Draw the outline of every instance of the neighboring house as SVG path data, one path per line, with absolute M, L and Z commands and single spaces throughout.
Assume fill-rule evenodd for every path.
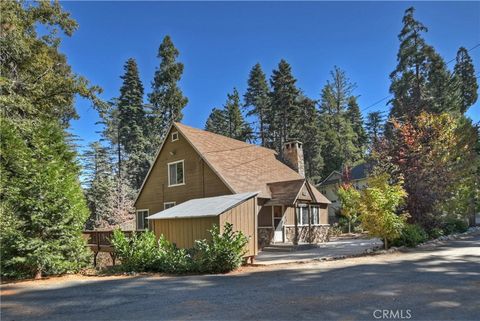
M 331 222 L 338 220 L 339 211 L 341 206 L 338 196 L 337 190 L 341 186 L 343 182 L 342 173 L 339 171 L 332 171 L 332 173 L 324 180 L 319 184 L 317 186 L 321 193 L 327 197 L 331 201 L 331 205 L 329 206 L 328 213 L 330 221 Z M 362 189 L 366 186 L 368 177 L 369 163 L 363 163 L 353 167 L 350 171 L 350 175 L 349 179 L 353 186 L 357 189 Z
M 272 242 L 293 242 L 295 238 L 300 242 L 324 242 L 328 236 L 328 206 L 331 202 L 304 178 L 303 150 L 300 142 L 290 142 L 285 144 L 283 152 L 291 167 L 279 161 L 275 151 L 183 125 L 175 122 L 171 127 L 142 186 L 135 202 L 136 214 L 136 225 L 138 230 L 151 229 L 158 235 L 162 234 L 182 247 L 190 247 L 195 238 L 203 238 L 207 229 L 214 223 L 221 224 L 228 221 L 234 225 L 234 229 L 243 231 L 260 248 Z

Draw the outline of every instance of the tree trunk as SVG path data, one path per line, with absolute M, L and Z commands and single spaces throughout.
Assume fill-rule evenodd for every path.
M 351 220 L 348 220 L 348 234 L 351 234 Z
M 42 272 L 41 268 L 38 268 L 37 270 L 34 278 L 37 279 L 41 279 L 42 277 Z
M 386 251 L 388 248 L 388 242 L 387 238 L 384 238 L 384 247 Z

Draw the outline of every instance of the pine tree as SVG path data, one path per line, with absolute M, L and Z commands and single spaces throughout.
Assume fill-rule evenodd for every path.
M 151 133 L 150 142 L 152 146 L 151 155 L 153 157 L 160 145 L 163 138 L 172 122 L 179 121 L 183 118 L 182 110 L 188 104 L 188 99 L 184 97 L 182 92 L 178 85 L 184 70 L 184 65 L 177 61 L 180 52 L 175 48 L 170 36 L 166 35 L 160 45 L 157 57 L 161 60 L 160 67 L 156 70 L 152 84 L 152 92 L 148 95 L 152 110 L 150 131 Z
M 213 108 L 206 122 L 205 129 L 207 131 L 208 131 L 225 136 L 228 136 L 227 122 L 225 113 L 223 109 Z
M 320 131 L 319 118 L 318 112 L 316 108 L 316 101 L 302 95 L 299 97 L 300 115 L 300 123 L 302 124 L 302 128 L 299 139 L 303 144 L 304 159 L 305 167 L 305 177 L 314 182 L 318 182 L 321 177 L 323 166 L 323 159 L 321 153 L 321 147 L 323 144 L 323 137 Z
M 248 82 L 248 87 L 244 96 L 245 106 L 248 110 L 246 117 L 255 116 L 257 120 L 257 131 L 261 146 L 268 146 L 271 138 L 268 135 L 271 121 L 270 116 L 270 104 L 269 89 L 266 77 L 259 63 L 257 63 L 250 72 Z
M 99 226 L 102 220 L 106 220 L 113 215 L 114 205 L 112 201 L 112 193 L 115 189 L 113 166 L 112 158 L 108 149 L 100 144 L 100 142 L 94 142 L 89 145 L 89 149 L 83 154 L 85 182 L 86 186 L 85 191 L 87 202 L 91 215 L 87 227 L 89 230 Z
M 390 87 L 390 91 L 394 96 L 391 101 L 392 107 L 390 115 L 396 117 L 402 117 L 404 116 L 413 117 L 424 111 L 439 113 L 445 111 L 450 110 L 455 103 L 454 86 L 452 87 L 451 76 L 442 58 L 435 52 L 434 48 L 427 44 L 421 35 L 429 30 L 423 24 L 414 18 L 414 8 L 410 7 L 405 12 L 403 19 L 403 27 L 398 37 L 401 43 L 397 57 L 398 64 L 390 76 L 392 82 Z
M 300 91 L 296 86 L 296 80 L 292 74 L 291 67 L 283 58 L 279 63 L 277 69 L 273 71 L 270 81 L 272 90 L 271 95 L 271 107 L 270 114 L 271 123 L 269 131 L 273 141 L 272 146 L 279 154 L 280 158 L 283 158 L 282 146 L 289 140 L 298 138 L 299 134 L 299 117 L 300 109 L 298 104 Z
M 246 121 L 245 121 L 240 109 L 240 95 L 235 87 L 232 93 L 227 95 L 227 100 L 223 108 L 223 110 L 213 109 L 211 114 L 208 119 L 205 128 L 210 131 L 235 139 L 245 141 L 253 139 L 252 129 Z
M 71 36 L 78 26 L 63 9 L 58 2 L 43 1 L 35 3 L 8 1 L 2 4 L 2 32 L 0 50 L 2 85 L 0 104 L 2 111 L 0 118 L 1 153 L 0 162 L 1 197 L 0 226 L 0 260 L 2 276 L 28 277 L 76 271 L 87 263 L 87 251 L 81 232 L 88 217 L 88 210 L 79 180 L 79 170 L 76 153 L 68 142 L 67 128 L 71 119 L 77 117 L 74 102 L 76 95 L 89 99 L 98 107 L 98 87 L 90 86 L 87 80 L 73 72 L 64 55 L 59 52 L 61 40 L 59 33 Z M 35 29 L 39 26 L 46 27 L 40 36 Z
M 341 170 L 343 166 L 352 165 L 363 158 L 363 153 L 355 144 L 358 140 L 357 136 L 353 129 L 349 118 L 347 114 L 348 101 L 356 84 L 350 82 L 344 71 L 337 67 L 335 67 L 331 74 L 332 79 L 328 81 L 322 90 L 320 106 L 320 130 L 324 136 L 324 145 L 322 148 L 322 155 L 325 166 L 324 165 L 322 176 L 324 178 L 335 170 Z
M 460 113 L 465 113 L 471 105 L 472 106 L 477 100 L 478 96 L 477 92 L 479 87 L 478 85 L 474 67 L 472 60 L 467 51 L 463 46 L 457 51 L 456 62 L 454 69 L 454 76 L 458 84 L 459 89 L 459 93 L 461 97 L 460 108 Z
M 368 135 L 369 142 L 372 147 L 370 148 L 377 146 L 383 134 L 384 122 L 384 118 L 382 112 L 378 111 L 374 111 L 376 112 L 371 112 L 368 114 L 366 124 L 365 124 Z
M 58 122 L 41 120 L 32 122 L 4 119 L 1 126 L 2 146 L 2 161 L 0 169 L 2 180 L 2 228 L 1 234 L 2 250 L 1 265 L 2 275 L 20 277 L 42 276 L 42 274 L 55 274 L 73 271 L 87 264 L 87 254 L 81 232 L 89 214 L 79 182 L 79 167 L 75 162 L 76 154 L 65 141 L 65 133 Z M 5 225 L 16 226 L 13 231 L 3 230 Z
M 354 144 L 361 153 L 365 152 L 368 139 L 368 137 L 364 127 L 364 123 L 363 118 L 358 105 L 356 97 L 351 96 L 348 101 L 348 105 L 346 113 L 347 117 L 351 124 L 352 128 L 356 135 L 356 139 Z
M 126 161 L 124 165 L 125 169 L 125 176 L 133 190 L 139 189 L 150 167 L 148 151 L 150 144 L 147 137 L 148 131 L 148 124 L 144 109 L 143 100 L 144 90 L 140 78 L 137 65 L 134 59 L 130 57 L 127 61 L 124 67 L 125 73 L 121 78 L 123 82 L 117 103 L 118 113 L 118 127 L 119 142 L 125 153 Z

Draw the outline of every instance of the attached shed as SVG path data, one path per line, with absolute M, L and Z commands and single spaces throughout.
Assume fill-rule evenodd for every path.
M 251 257 L 258 254 L 257 225 L 257 202 L 256 197 L 258 192 L 227 195 L 207 198 L 193 199 L 152 215 L 147 218 L 150 222 L 150 228 L 158 237 L 163 234 L 167 239 L 181 248 L 193 248 L 195 240 L 206 239 L 210 237 L 208 230 L 216 223 L 222 232 L 226 222 L 232 223 L 234 231 L 240 231 L 248 237 L 247 252 L 244 257 Z

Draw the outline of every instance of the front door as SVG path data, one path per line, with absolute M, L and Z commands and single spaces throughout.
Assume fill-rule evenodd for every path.
M 274 234 L 274 240 L 273 240 L 275 243 L 280 242 L 284 242 L 283 229 L 283 207 L 281 206 L 273 206 L 273 214 Z

